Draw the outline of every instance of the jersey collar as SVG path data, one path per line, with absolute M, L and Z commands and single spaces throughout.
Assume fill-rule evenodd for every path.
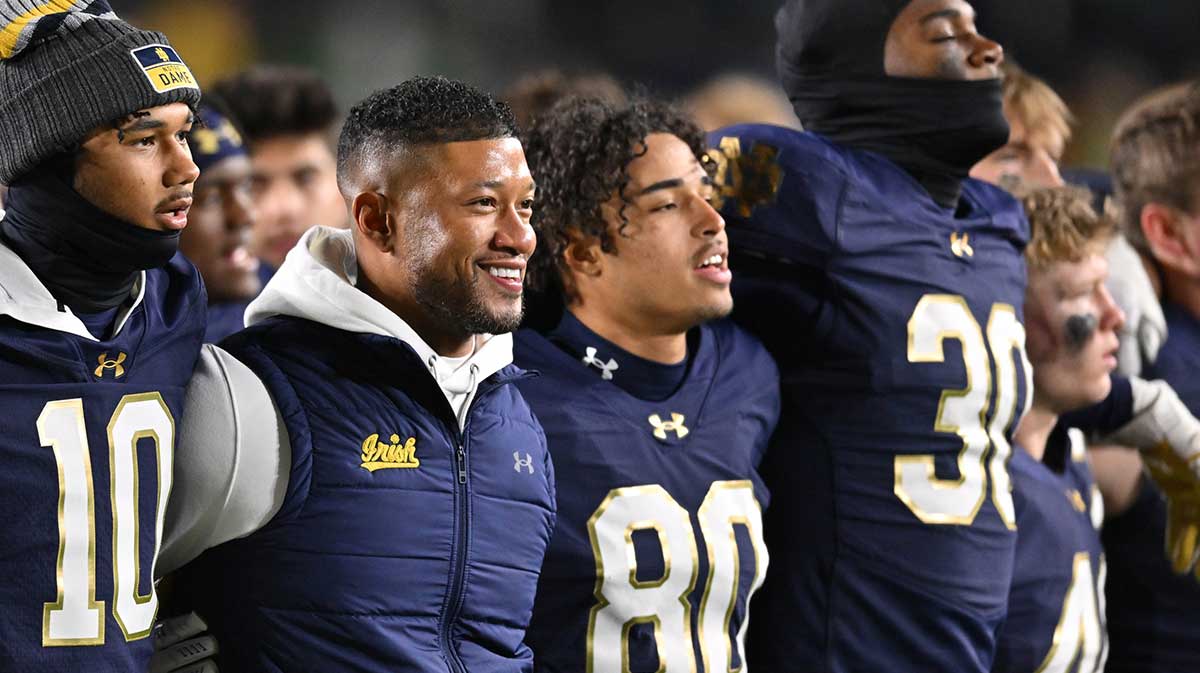
M 99 341 L 69 308 L 57 301 L 24 261 L 12 250 L 0 241 L 0 315 L 7 315 L 21 322 L 43 328 L 71 334 L 93 342 Z M 118 335 L 132 313 L 143 301 L 146 283 L 146 272 L 142 270 L 131 291 L 132 302 L 117 315 L 113 336 Z

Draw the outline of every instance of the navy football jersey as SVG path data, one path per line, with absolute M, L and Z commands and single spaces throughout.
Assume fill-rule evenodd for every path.
M 736 320 L 760 337 L 778 363 L 782 375 L 783 415 L 762 470 L 775 499 L 765 524 L 773 562 L 763 590 L 757 595 L 748 646 L 749 663 L 762 671 L 989 671 L 997 632 L 1004 618 L 1014 555 L 1016 521 L 1007 469 L 1011 434 L 1027 404 L 1030 372 L 1024 353 L 1022 311 L 1026 272 L 1023 257 L 1028 225 L 1018 203 L 996 187 L 967 179 L 956 212 L 939 207 L 912 176 L 880 155 L 846 149 L 813 134 L 764 125 L 742 125 L 710 135 L 716 167 L 717 199 L 730 235 Z
M 1103 505 L 1087 462 L 1085 439 L 1077 429 L 1066 434 L 1070 447 L 1053 447 L 1069 454 L 1062 474 L 1022 450 L 1015 450 L 1009 465 L 1018 527 L 1016 555 L 1006 621 L 1001 629 L 993 671 L 997 673 L 1096 673 L 1103 670 L 1107 647 L 1103 595 L 1105 563 L 1098 532 L 1104 518 Z
M 49 294 L 10 250 L 0 248 L 0 408 L 0 507 L 6 514 L 0 533 L 0 669 L 11 671 L 122 673 L 146 670 L 152 649 L 150 635 L 158 605 L 152 577 L 171 481 L 174 444 L 186 384 L 197 358 L 205 325 L 205 297 L 198 273 L 178 254 L 168 266 L 145 272 L 141 297 L 119 322 L 113 338 L 96 341 L 70 313 L 57 310 Z
M 761 583 L 769 560 L 762 538 L 762 510 L 768 498 L 756 469 L 779 415 L 778 371 L 761 344 L 727 320 L 693 329 L 687 371 L 678 387 L 657 401 L 641 399 L 620 386 L 633 357 L 593 333 L 569 315 L 548 337 L 527 329 L 516 334 L 516 364 L 541 373 L 519 386 L 544 427 L 557 476 L 558 522 L 542 568 L 527 642 L 534 651 L 536 671 L 557 673 L 724 672 L 743 668 L 742 644 L 749 598 Z
M 1165 550 L 1167 501 L 1160 489 L 1150 479 L 1144 479 L 1138 499 L 1127 511 L 1108 519 L 1102 533 L 1109 564 L 1109 579 L 1107 587 L 1108 622 L 1111 646 L 1107 672 L 1112 673 L 1179 673 L 1200 671 L 1200 581 L 1191 573 L 1180 575 L 1174 572 Z M 1169 334 L 1154 363 L 1143 375 L 1148 379 L 1162 378 L 1171 385 L 1194 415 L 1200 412 L 1200 326 L 1200 322 L 1180 306 L 1165 301 L 1163 307 Z
M 217 343 L 226 337 L 244 328 L 244 313 L 250 301 L 239 301 L 235 302 L 225 302 L 210 304 L 207 309 L 207 326 L 204 339 L 205 343 Z

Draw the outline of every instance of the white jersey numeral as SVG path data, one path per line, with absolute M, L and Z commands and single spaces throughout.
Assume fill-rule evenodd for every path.
M 45 604 L 43 619 L 43 645 L 88 645 L 104 643 L 104 602 L 96 602 L 95 571 L 94 487 L 81 399 L 48 402 L 37 420 L 40 445 L 53 448 L 58 470 L 59 500 L 59 548 L 57 568 L 57 602 Z
M 695 588 L 699 568 L 697 546 L 689 515 L 659 484 L 612 489 L 589 519 L 588 530 L 595 558 L 597 575 L 595 594 L 597 601 L 589 616 L 587 647 L 587 673 L 622 673 L 629 670 L 629 629 L 640 623 L 653 623 L 661 673 L 694 673 L 697 665 L 692 640 L 691 610 L 688 597 Z M 745 525 L 756 560 L 753 580 L 745 598 L 747 602 L 764 577 L 769 557 L 762 536 L 761 509 L 749 481 L 714 481 L 696 516 L 705 541 L 709 572 L 700 606 L 698 633 L 706 671 L 746 670 L 732 668 L 730 622 L 737 598 L 740 564 L 734 525 Z M 664 576 L 651 580 L 638 580 L 633 535 L 638 530 L 655 530 L 662 548 Z M 744 619 L 736 636 L 739 660 L 744 661 L 744 635 L 748 620 Z
M 1024 352 L 1025 333 L 1011 305 L 995 304 L 988 322 L 987 341 L 964 299 L 956 295 L 925 295 L 918 303 L 908 323 L 908 361 L 915 363 L 945 363 L 944 344 L 949 338 L 959 341 L 967 379 L 965 388 L 942 391 L 934 431 L 959 435 L 964 445 L 957 458 L 958 479 L 943 479 L 936 477 L 934 455 L 901 455 L 894 458 L 894 492 L 922 522 L 933 524 L 971 525 L 986 498 L 987 472 L 991 473 L 993 500 L 1003 521 L 1011 530 L 1016 528 L 1007 464 L 1012 450 L 1005 436 L 1017 415 L 1017 384 L 1014 357 L 1020 357 L 1026 377 L 1026 391 L 1031 370 Z M 997 376 L 993 392 L 990 361 L 996 364 Z M 990 463 L 984 460 L 989 446 L 993 447 Z M 987 420 L 990 409 L 994 411 L 990 424 Z
M 104 644 L 104 601 L 96 601 L 96 569 L 95 494 L 83 406 L 80 398 L 47 402 L 37 420 L 40 445 L 53 449 L 58 471 L 59 501 L 59 550 L 57 568 L 57 601 L 45 605 L 43 619 L 43 646 L 71 646 Z M 114 589 L 113 614 L 127 642 L 149 636 L 159 604 L 151 581 L 146 594 L 139 594 L 140 564 L 140 528 L 137 442 L 142 439 L 154 440 L 157 469 L 154 554 L 157 558 L 167 500 L 171 485 L 174 438 L 174 420 L 159 392 L 127 395 L 121 399 L 108 425 Z
M 734 525 L 739 524 L 746 526 L 755 557 L 754 577 L 746 598 L 747 602 L 762 584 L 769 559 L 764 541 L 761 509 L 749 481 L 714 482 L 698 511 L 698 522 L 707 547 L 709 572 L 700 612 L 700 641 L 706 671 L 734 671 L 729 632 L 730 622 L 738 591 L 738 580 L 741 570 Z M 749 620 L 748 610 L 736 634 L 739 660 L 744 662 L 744 642 Z
M 1061 617 L 1053 636 L 1051 649 L 1035 673 L 1064 673 L 1073 670 L 1083 673 L 1096 673 L 1103 670 L 1107 655 L 1107 642 L 1103 614 L 1103 585 L 1105 578 L 1105 564 L 1101 559 L 1099 585 L 1095 581 L 1088 552 L 1081 552 L 1074 556 L 1072 581 L 1065 598 Z M 1078 660 L 1078 667 L 1072 666 Z

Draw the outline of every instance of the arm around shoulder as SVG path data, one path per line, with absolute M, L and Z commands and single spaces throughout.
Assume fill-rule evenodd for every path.
M 174 482 L 168 505 L 162 546 L 155 572 L 159 577 L 181 567 L 209 548 L 249 534 L 266 525 L 278 511 L 286 493 L 291 463 L 291 447 L 284 420 L 263 383 L 248 367 L 215 345 L 204 345 L 188 388 L 174 461 Z

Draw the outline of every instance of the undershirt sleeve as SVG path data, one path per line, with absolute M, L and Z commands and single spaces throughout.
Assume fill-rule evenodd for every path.
M 162 547 L 156 564 L 156 576 L 160 578 L 199 556 L 204 550 L 249 534 L 266 525 L 281 507 L 286 493 L 291 463 L 291 448 L 287 430 L 280 413 L 261 380 L 246 366 L 215 345 L 205 344 L 189 385 L 174 461 L 174 479 L 165 519 Z

